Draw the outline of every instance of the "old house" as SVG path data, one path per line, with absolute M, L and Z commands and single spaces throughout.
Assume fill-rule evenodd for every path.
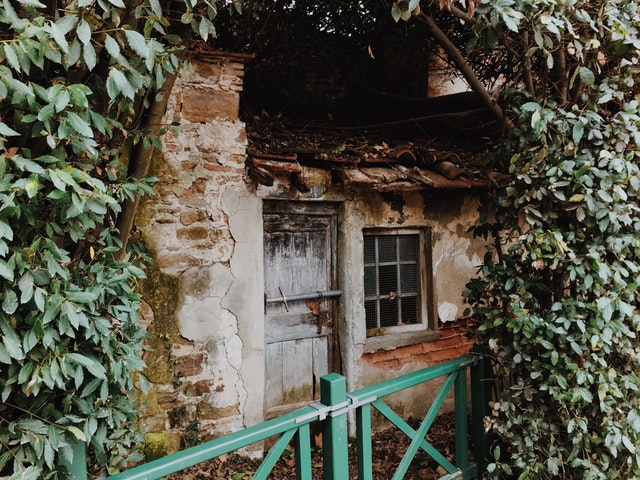
M 287 124 L 263 111 L 241 121 L 239 113 L 245 63 L 252 57 L 197 49 L 192 54 L 193 69 L 184 71 L 176 84 L 165 121 L 179 122 L 181 134 L 168 133 L 150 174 L 157 176 L 156 195 L 142 205 L 135 225 L 156 260 L 144 285 L 143 319 L 149 331 L 152 350 L 145 354 L 151 385 L 145 422 L 150 431 L 163 432 L 173 449 L 194 441 L 196 437 L 220 436 L 317 400 L 319 379 L 325 372 L 342 372 L 351 390 L 455 357 L 469 350 L 461 292 L 481 261 L 484 246 L 467 231 L 477 217 L 478 193 L 491 182 L 479 155 L 450 150 L 450 146 L 425 137 L 392 142 L 381 129 L 328 131 Z M 432 391 L 425 390 L 393 399 L 395 409 L 406 417 L 424 412 Z M 444 115 L 435 118 L 439 128 L 450 119 Z

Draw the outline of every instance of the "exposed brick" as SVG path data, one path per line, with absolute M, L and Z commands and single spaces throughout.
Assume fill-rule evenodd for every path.
M 205 192 L 207 181 L 203 178 L 197 178 L 192 184 L 189 188 L 183 191 L 183 196 L 201 195 Z
M 183 100 L 183 116 L 185 120 L 194 123 L 207 123 L 217 119 L 222 119 L 237 120 L 239 115 L 239 95 L 234 92 L 227 92 L 219 90 L 203 89 L 197 90 L 193 89 L 184 93 Z
M 238 168 L 226 166 L 211 163 L 207 163 L 203 166 L 206 170 L 211 171 L 229 173 L 235 173 L 241 175 L 244 173 L 244 168 Z
M 195 386 L 198 396 L 199 396 L 203 395 L 212 391 L 213 382 L 211 380 L 205 379 L 207 380 L 201 380 L 197 382 L 194 383 L 194 388 Z
M 200 210 L 195 210 L 197 211 L 192 211 L 184 212 L 180 214 L 180 221 L 183 225 L 187 226 L 192 224 L 196 222 L 202 221 L 206 219 L 206 213 Z
M 222 70 L 219 62 L 212 63 L 199 61 L 192 63 L 194 70 L 198 75 L 204 78 L 211 78 L 220 76 Z
M 460 346 L 456 348 L 446 348 L 429 352 L 427 355 L 429 365 L 430 364 L 434 364 L 441 363 L 445 361 L 453 359 L 459 356 L 463 355 L 469 351 L 472 345 L 470 342 L 469 344 Z
M 157 258 L 157 263 L 160 268 L 170 268 L 179 265 L 186 267 L 198 265 L 200 262 L 198 259 L 186 254 L 176 254 L 172 255 L 162 255 Z
M 469 343 L 469 342 L 464 336 L 458 335 L 455 335 L 447 337 L 441 337 L 425 345 L 427 351 L 432 351 L 444 348 L 455 347 L 459 345 Z
M 196 226 L 193 227 L 178 229 L 176 234 L 178 239 L 183 240 L 200 240 L 208 238 L 209 230 L 204 227 Z
M 180 163 L 182 170 L 187 171 L 191 171 L 195 169 L 198 164 L 198 162 L 190 161 L 185 161 Z
M 168 423 L 166 413 L 161 415 L 145 416 L 143 419 L 143 423 L 146 431 L 151 432 L 161 432 L 166 430 Z
M 164 145 L 164 151 L 169 152 L 178 152 L 182 150 L 183 146 L 179 142 L 175 141 L 169 141 L 165 140 Z
M 239 415 L 239 405 L 235 405 L 224 407 L 214 407 L 207 404 L 200 404 L 199 407 L 200 414 L 199 418 L 203 420 L 215 420 L 230 417 L 233 415 Z
M 157 401 L 159 406 L 160 404 L 164 410 L 167 411 L 171 408 L 172 405 L 177 404 L 176 398 L 176 394 L 166 394 L 162 395 L 159 395 Z
M 178 361 L 179 359 L 179 364 L 177 365 L 176 370 L 181 372 L 185 377 L 194 376 L 200 374 L 203 370 L 203 364 L 204 356 L 202 352 L 199 352 L 188 355 L 176 357 Z

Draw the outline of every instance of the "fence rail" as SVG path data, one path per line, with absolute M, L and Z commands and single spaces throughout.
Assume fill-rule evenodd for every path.
M 280 436 L 267 454 L 252 479 L 265 480 L 290 443 L 294 441 L 296 474 L 296 480 L 312 480 L 312 470 L 310 438 L 310 423 L 321 420 L 323 428 L 323 480 L 343 480 L 349 477 L 347 412 L 355 412 L 358 480 L 372 480 L 371 407 L 376 409 L 412 441 L 391 480 L 399 480 L 403 478 L 416 454 L 421 448 L 447 472 L 440 480 L 467 480 L 479 477 L 487 451 L 483 436 L 482 420 L 485 414 L 490 390 L 489 371 L 486 361 L 481 355 L 469 354 L 450 361 L 352 392 L 347 394 L 345 377 L 334 373 L 322 376 L 320 402 L 249 428 L 224 436 L 147 463 L 109 477 L 110 480 L 155 480 L 195 465 L 273 437 Z M 441 377 L 445 378 L 424 418 L 417 429 L 413 428 L 381 399 L 386 396 Z M 453 389 L 454 394 L 455 414 L 455 462 L 450 461 L 424 438 L 448 394 Z M 468 430 L 467 372 L 471 369 L 472 417 L 475 462 L 469 460 Z M 86 466 L 76 461 L 68 465 L 74 480 L 86 479 Z M 74 455 L 74 460 L 80 458 L 84 461 L 84 455 Z

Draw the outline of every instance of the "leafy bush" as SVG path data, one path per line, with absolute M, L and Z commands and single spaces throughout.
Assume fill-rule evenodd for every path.
M 140 351 L 144 334 L 138 323 L 139 294 L 135 290 L 137 280 L 143 277 L 144 252 L 135 243 L 124 250 L 123 242 L 129 235 L 128 228 L 117 231 L 125 203 L 130 213 L 138 196 L 152 191 L 139 163 L 164 129 L 145 113 L 161 113 L 165 80 L 175 75 L 180 64 L 179 52 L 194 28 L 204 38 L 213 30 L 214 2 L 161 2 L 148 0 L 134 2 L 74 0 L 42 3 L 37 0 L 3 0 L 0 16 L 0 236 L 0 477 L 31 478 L 65 476 L 59 467 L 61 457 L 71 461 L 73 441 L 88 442 L 90 463 L 110 472 L 121 467 L 131 449 L 141 441 L 135 424 L 140 412 L 133 397 L 135 380 L 144 387 L 144 377 L 134 375 L 143 368 Z
M 639 161 L 640 127 L 638 78 L 640 74 L 637 4 L 625 1 L 585 2 L 497 2 L 480 6 L 486 43 L 495 48 L 511 48 L 518 58 L 521 75 L 511 79 L 512 90 L 507 93 L 516 126 L 492 154 L 495 161 L 508 166 L 511 178 L 508 185 L 486 199 L 481 223 L 474 232 L 491 240 L 495 248 L 484 259 L 480 276 L 469 283 L 466 294 L 481 322 L 477 335 L 496 355 L 500 378 L 507 382 L 488 422 L 500 441 L 489 469 L 490 478 L 528 478 L 607 479 L 640 477 L 640 323 L 639 302 L 640 258 Z

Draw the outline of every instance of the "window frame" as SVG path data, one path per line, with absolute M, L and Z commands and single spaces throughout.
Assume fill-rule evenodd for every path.
M 370 351 L 382 349 L 388 349 L 420 343 L 434 339 L 439 336 L 435 328 L 434 317 L 433 273 L 432 262 L 432 231 L 430 227 L 422 227 L 382 228 L 367 228 L 362 230 L 363 246 L 363 257 L 362 271 L 363 291 L 362 304 L 364 309 L 365 296 L 364 291 L 365 266 L 364 259 L 364 241 L 366 236 L 385 236 L 418 235 L 418 248 L 419 296 L 418 319 L 417 323 L 383 327 L 371 329 L 366 329 L 366 312 L 363 319 L 365 334 L 365 351 Z

